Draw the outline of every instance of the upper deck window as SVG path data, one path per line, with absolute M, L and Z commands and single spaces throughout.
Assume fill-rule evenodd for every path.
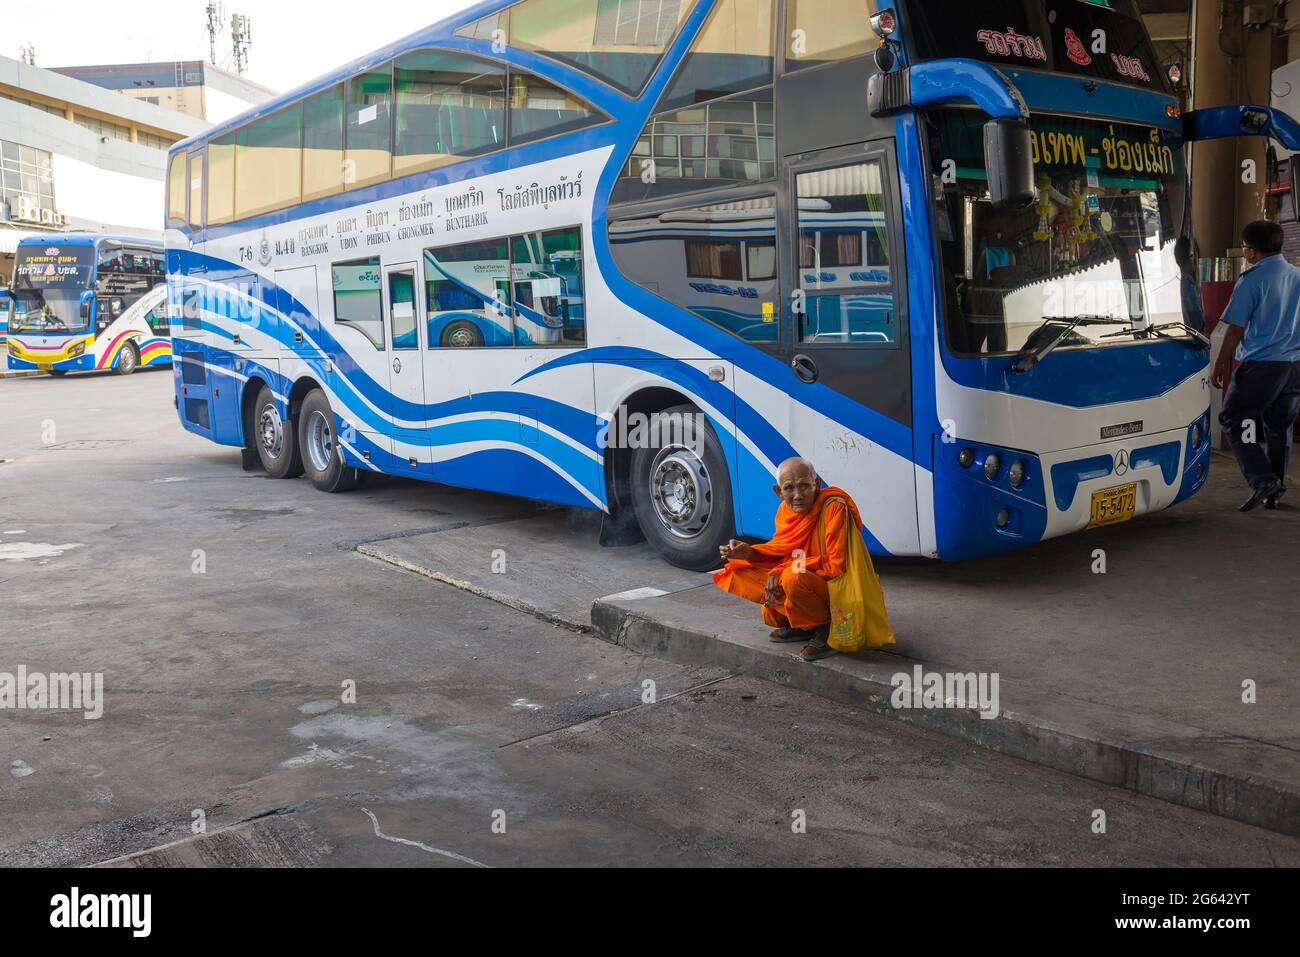
M 342 191 L 344 187 L 344 107 L 343 86 L 339 84 L 307 100 L 303 104 L 302 198 L 304 202 L 322 198 Z
M 345 182 L 352 188 L 367 186 L 388 179 L 391 172 L 391 147 L 390 143 L 392 90 L 392 67 L 388 65 L 379 69 L 361 74 L 346 81 L 346 135 Z
M 396 64 L 396 120 L 393 176 L 400 176 L 447 165 L 505 147 L 506 135 L 506 73 L 503 67 L 470 56 L 436 51 L 421 51 L 399 58 Z
M 733 93 L 769 85 L 772 81 L 774 58 L 774 0 L 721 0 L 710 15 L 703 29 L 684 58 L 667 93 L 657 108 L 657 112 L 704 102 Z
M 274 210 L 297 202 L 301 194 L 301 138 L 302 106 L 298 105 L 284 109 L 251 123 L 239 130 L 236 143 L 236 218 L 244 218 Z
M 235 214 L 235 169 L 236 133 L 232 132 L 210 142 L 208 149 L 208 172 L 207 225 L 217 225 L 233 221 Z
M 640 93 L 695 5 L 694 0 L 525 0 L 504 11 L 457 30 L 459 36 L 488 40 L 505 40 L 520 49 L 545 55 L 587 73 L 627 93 Z
M 872 52 L 879 46 L 880 41 L 870 29 L 870 17 L 879 10 L 877 0 L 788 0 L 786 70 L 794 70 L 851 58 Z M 947 17 L 949 8 L 946 4 L 942 16 Z

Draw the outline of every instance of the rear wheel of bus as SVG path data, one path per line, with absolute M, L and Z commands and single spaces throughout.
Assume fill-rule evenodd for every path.
M 336 421 L 328 400 L 321 390 L 313 390 L 304 400 L 298 417 L 299 443 L 306 475 L 317 489 L 329 493 L 349 491 L 359 485 L 359 470 L 346 466 L 336 431 Z
M 139 354 L 134 343 L 127 343 L 119 354 L 115 368 L 117 374 L 124 376 L 133 374 L 139 366 Z
M 298 445 L 298 440 L 293 419 L 286 421 L 282 418 L 274 395 L 268 386 L 262 385 L 253 410 L 251 424 L 258 454 L 264 469 L 271 478 L 280 479 L 294 478 L 302 475 L 304 470 Z
M 647 441 L 638 442 L 632 453 L 630 476 L 633 502 L 638 522 L 648 541 L 670 562 L 682 568 L 703 571 L 720 567 L 719 549 L 734 536 L 734 515 L 729 474 L 721 444 L 699 409 L 685 404 L 659 413 L 659 421 L 669 427 L 650 428 Z

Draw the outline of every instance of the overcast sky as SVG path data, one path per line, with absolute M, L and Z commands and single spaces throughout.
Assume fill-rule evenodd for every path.
M 251 18 L 253 39 L 247 77 L 281 93 L 471 5 L 477 0 L 224 0 L 225 19 L 217 43 L 217 65 L 230 68 L 230 15 L 236 11 Z M 205 0 L 67 0 L 52 4 L 4 0 L 4 15 L 0 17 L 1 55 L 17 59 L 20 46 L 30 43 L 35 47 L 37 66 L 45 67 L 209 58 Z

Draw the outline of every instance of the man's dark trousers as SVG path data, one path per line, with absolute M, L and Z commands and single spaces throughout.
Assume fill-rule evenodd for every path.
M 1296 420 L 1300 412 L 1300 362 L 1246 361 L 1235 373 L 1219 419 L 1228 437 L 1240 467 L 1252 488 L 1257 491 L 1274 482 L 1285 484 Z M 1254 423 L 1254 436 L 1265 440 L 1267 453 L 1257 444 L 1244 440 L 1247 423 Z

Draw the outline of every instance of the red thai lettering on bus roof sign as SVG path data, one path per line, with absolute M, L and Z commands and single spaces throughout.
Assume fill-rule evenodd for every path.
M 1044 61 L 1048 59 L 1044 43 L 1040 38 L 1020 34 L 1012 27 L 1008 27 L 1005 33 L 985 29 L 977 32 L 977 40 L 983 44 L 988 52 L 1001 56 L 1013 55 L 1021 58 Z

